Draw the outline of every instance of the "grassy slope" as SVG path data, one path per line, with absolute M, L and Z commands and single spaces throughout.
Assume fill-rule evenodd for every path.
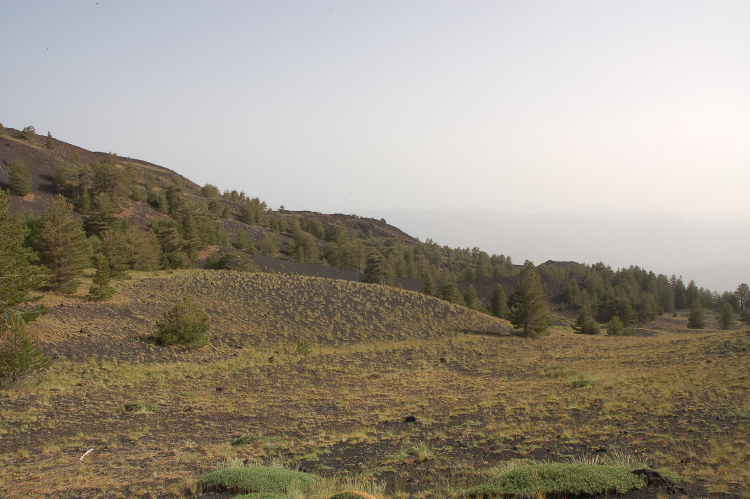
M 312 278 L 185 271 L 170 275 L 148 276 L 118 283 L 123 291 L 110 302 L 95 305 L 77 297 L 47 296 L 52 312 L 31 326 L 58 357 L 47 371 L 0 395 L 0 492 L 13 496 L 28 492 L 60 494 L 71 488 L 76 496 L 131 495 L 157 490 L 178 493 L 189 477 L 197 477 L 229 458 L 282 458 L 301 462 L 305 469 L 373 472 L 392 489 L 410 491 L 432 487 L 450 474 L 453 482 L 505 459 L 523 457 L 558 460 L 612 448 L 646 456 L 651 464 L 694 478 L 707 478 L 715 491 L 727 490 L 732 482 L 748 483 L 750 412 L 749 334 L 739 331 L 686 332 L 670 317 L 650 325 L 665 332 L 653 337 L 612 338 L 578 336 L 558 327 L 550 337 L 531 341 L 497 334 L 467 334 L 461 330 L 489 333 L 507 331 L 507 323 L 407 291 Z M 198 351 L 158 347 L 146 340 L 160 314 L 181 295 L 191 296 L 212 314 L 213 344 Z M 294 343 L 302 334 L 315 345 L 308 357 L 297 356 Z M 123 406 L 140 401 L 142 410 L 126 411 Z M 406 415 L 416 415 L 417 423 L 403 423 Z M 96 449 L 81 462 L 78 458 L 90 448 Z M 241 435 L 243 445 L 230 445 Z

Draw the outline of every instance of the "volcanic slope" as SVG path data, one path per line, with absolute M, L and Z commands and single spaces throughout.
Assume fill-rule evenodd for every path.
M 654 337 L 588 337 L 557 326 L 549 337 L 533 340 L 509 336 L 507 322 L 413 292 L 359 283 L 308 277 L 190 270 L 141 275 L 117 283 L 121 292 L 108 303 L 85 302 L 85 282 L 76 296 L 45 295 L 50 313 L 29 324 L 54 362 L 0 395 L 0 497 L 178 497 L 205 473 L 233 460 L 284 460 L 319 473 L 367 473 L 384 483 L 393 496 L 416 494 L 445 484 L 462 485 L 479 471 L 514 457 L 558 461 L 600 453 L 629 453 L 657 468 L 671 470 L 691 481 L 707 480 L 710 492 L 738 493 L 749 478 L 745 465 L 750 457 L 748 406 L 750 335 L 743 331 L 690 332 L 678 327 L 686 317 L 660 319 L 651 324 Z M 158 346 L 151 339 L 156 319 L 183 295 L 193 299 L 212 316 L 211 344 L 198 350 Z M 297 348 L 303 338 L 312 348 Z

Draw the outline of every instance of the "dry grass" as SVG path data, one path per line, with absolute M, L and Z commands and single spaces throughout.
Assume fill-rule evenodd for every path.
M 476 481 L 476 472 L 517 457 L 569 463 L 573 459 L 616 459 L 627 455 L 690 480 L 706 479 L 717 492 L 739 482 L 747 491 L 750 423 L 750 334 L 740 331 L 687 332 L 669 317 L 648 325 L 661 334 L 651 337 L 587 337 L 557 327 L 549 337 L 532 340 L 502 335 L 507 323 L 410 292 L 348 282 L 273 275 L 188 271 L 167 275 L 140 275 L 118 284 L 122 292 L 109 302 L 95 304 L 78 297 L 47 296 L 52 312 L 33 325 L 49 353 L 59 356 L 45 372 L 27 379 L 12 390 L 0 392 L 0 492 L 6 496 L 39 495 L 89 497 L 184 493 L 195 478 L 225 462 L 280 458 L 321 474 L 372 477 L 395 497 L 451 483 Z M 197 351 L 160 347 L 148 342 L 155 320 L 180 296 L 189 296 L 212 315 L 211 345 Z M 296 354 L 297 338 L 308 338 L 314 348 L 308 356 Z

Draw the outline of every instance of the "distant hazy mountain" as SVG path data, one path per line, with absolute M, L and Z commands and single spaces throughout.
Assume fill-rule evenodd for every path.
M 617 216 L 586 216 L 546 214 L 516 215 L 484 210 L 463 209 L 361 211 L 357 214 L 381 218 L 420 239 L 430 238 L 442 245 L 479 248 L 487 252 L 510 255 L 517 264 L 529 259 L 538 264 L 550 259 L 592 264 L 601 261 L 615 268 L 637 265 L 658 273 L 683 275 L 686 283 L 693 278 L 699 286 L 719 291 L 734 290 L 740 282 L 750 283 L 750 226 L 731 221 L 709 221 L 691 220 L 668 214 Z

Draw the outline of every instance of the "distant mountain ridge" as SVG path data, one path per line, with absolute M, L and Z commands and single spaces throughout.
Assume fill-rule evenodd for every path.
M 601 261 L 615 268 L 636 265 L 659 273 L 683 275 L 686 282 L 693 279 L 701 285 L 717 291 L 734 290 L 740 282 L 750 282 L 750 226 L 732 221 L 712 221 L 692 220 L 669 214 L 654 214 L 621 216 L 544 214 L 518 215 L 494 211 L 462 208 L 426 210 L 414 209 L 392 210 L 359 210 L 362 215 L 383 217 L 408 233 L 424 239 L 428 237 L 443 245 L 463 247 L 479 247 L 485 251 L 501 253 L 512 257 L 516 264 L 528 259 L 538 264 L 548 260 L 569 261 L 592 264 Z

